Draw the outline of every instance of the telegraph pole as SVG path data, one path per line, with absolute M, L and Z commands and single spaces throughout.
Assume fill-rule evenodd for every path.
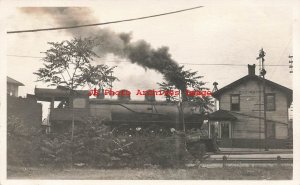
M 264 120 L 263 118 L 264 122 L 264 126 L 265 140 L 265 151 L 268 151 L 268 135 L 267 130 L 268 132 L 268 127 L 266 117 L 266 97 L 265 90 L 266 92 L 265 87 L 265 79 L 266 71 L 264 67 L 264 63 L 265 59 L 264 58 L 266 53 L 264 52 L 263 47 L 259 52 L 259 56 L 256 58 L 261 64 L 260 76 L 264 77 L 263 78 L 263 106 L 264 104 L 263 108 Z
M 180 101 L 179 99 L 180 107 L 181 116 L 180 120 L 181 118 L 182 128 L 183 132 L 186 133 L 186 129 L 184 115 L 184 109 L 183 104 L 184 100 L 183 97 L 184 97 L 183 93 L 186 93 L 181 90 L 180 91 L 180 95 L 179 93 L 180 97 Z
M 213 86 L 214 86 L 212 90 L 213 93 L 217 91 L 218 91 L 218 86 L 217 88 L 218 83 L 217 82 L 213 82 Z M 218 107 L 217 106 L 217 100 L 218 99 L 214 98 L 214 111 L 217 111 Z

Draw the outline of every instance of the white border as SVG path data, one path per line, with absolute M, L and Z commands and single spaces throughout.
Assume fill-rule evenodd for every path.
M 1 101 L 0 110 L 0 132 L 1 136 L 0 141 L 0 185 L 5 184 L 25 184 L 23 185 L 32 184 L 69 184 L 76 185 L 105 183 L 106 184 L 152 184 L 158 182 L 162 184 L 180 184 L 184 183 L 189 184 L 197 184 L 201 183 L 206 184 L 210 184 L 221 183 L 225 185 L 228 184 L 232 185 L 233 184 L 247 183 L 256 184 L 300 184 L 300 174 L 299 176 L 300 168 L 300 125 L 299 112 L 300 79 L 299 75 L 300 67 L 299 63 L 300 61 L 300 55 L 299 51 L 300 45 L 300 25 L 299 21 L 300 13 L 299 14 L 300 2 L 297 0 L 293 1 L 275 0 L 268 0 L 260 1 L 256 0 L 252 1 L 247 0 L 239 1 L 199 1 L 199 4 L 208 5 L 215 5 L 222 6 L 222 4 L 227 5 L 229 3 L 233 3 L 233 5 L 243 5 L 247 6 L 260 5 L 278 5 L 288 3 L 294 3 L 294 27 L 293 25 L 294 71 L 293 87 L 294 93 L 294 137 L 294 161 L 293 180 L 283 181 L 284 180 L 268 181 L 263 181 L 257 180 L 253 181 L 241 180 L 230 181 L 228 180 L 224 181 L 218 180 L 194 180 L 182 181 L 184 180 L 177 181 L 173 180 L 169 181 L 148 181 L 144 180 L 132 181 L 115 181 L 106 180 L 102 181 L 88 180 L 79 180 L 75 181 L 69 180 L 65 180 L 61 181 L 57 180 L 7 180 L 6 177 L 6 82 L 6 52 L 5 43 L 6 39 L 5 18 L 7 12 L 10 8 L 26 6 L 92 6 L 99 5 L 102 1 L 82 0 L 72 1 L 68 0 L 60 1 L 18 1 L 0 1 L 1 15 L 1 19 L 0 24 L 1 28 L 0 37 L 1 44 L 0 53 L 0 60 L 1 64 L 0 71 L 0 85 L 1 89 L 0 94 L 0 103 Z M 175 0 L 169 3 L 173 3 L 177 1 Z

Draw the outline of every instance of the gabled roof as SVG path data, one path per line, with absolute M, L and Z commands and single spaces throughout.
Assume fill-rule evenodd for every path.
M 14 79 L 7 76 L 7 83 L 12 84 L 14 84 L 18 86 L 24 86 L 24 84 L 16 80 L 14 80 Z
M 251 80 L 257 81 L 262 83 L 263 82 L 263 78 L 256 75 L 247 75 L 235 81 L 224 87 L 213 93 L 212 92 L 212 96 L 218 99 L 219 99 L 222 94 L 234 88 L 239 85 Z M 274 88 L 277 89 L 282 92 L 287 96 L 288 100 L 288 106 L 289 104 L 289 107 L 293 100 L 293 91 L 290 89 L 281 85 L 266 79 L 265 80 L 265 84 Z
M 225 120 L 230 121 L 236 120 L 237 118 L 231 114 L 230 115 L 230 111 L 223 110 L 219 109 L 221 110 L 218 110 L 210 114 L 209 113 L 208 119 L 209 117 L 209 120 L 217 121 L 221 121 Z

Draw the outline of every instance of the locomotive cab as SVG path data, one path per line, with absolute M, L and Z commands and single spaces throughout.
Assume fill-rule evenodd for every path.
M 72 119 L 76 123 L 82 122 L 87 117 L 89 112 L 88 110 L 89 106 L 88 101 L 88 91 L 80 90 L 74 90 L 72 93 L 69 89 L 60 86 L 55 89 L 41 88 L 35 88 L 35 95 L 38 101 L 44 101 L 50 103 L 50 107 L 48 111 L 48 125 L 53 132 L 65 132 L 71 128 Z

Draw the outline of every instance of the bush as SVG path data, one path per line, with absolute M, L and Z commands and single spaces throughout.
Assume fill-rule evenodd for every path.
M 149 155 L 151 158 L 151 164 L 158 165 L 164 168 L 169 167 L 180 167 L 184 165 L 185 160 L 188 155 L 187 151 L 185 149 L 184 139 L 182 137 L 174 135 L 174 136 L 167 137 L 163 138 L 159 137 L 153 137 L 147 138 L 147 147 L 145 151 L 144 155 Z
M 40 143 L 40 155 L 39 157 L 42 164 L 47 164 L 57 168 L 62 168 L 66 166 L 66 165 L 70 165 L 72 160 L 72 143 L 69 134 L 50 134 L 42 136 L 42 139 Z
M 157 165 L 164 168 L 167 167 L 179 167 L 183 165 L 187 156 L 189 155 L 185 149 L 184 139 L 180 136 L 176 135 L 172 135 L 162 136 L 158 134 L 151 134 L 147 133 L 139 134 L 125 134 L 116 136 L 102 121 L 90 118 L 86 123 L 76 127 L 74 134 L 74 140 L 71 142 L 69 133 L 59 134 L 61 135 L 51 134 L 45 137 L 41 145 L 42 155 L 41 159 L 44 164 L 50 164 L 55 166 L 62 167 L 68 163 L 73 162 L 73 164 L 89 166 L 100 168 L 139 167 L 143 167 L 149 165 Z
M 8 154 L 8 165 L 33 166 L 40 164 L 48 165 L 57 168 L 63 168 L 74 164 L 102 168 L 110 168 L 129 167 L 138 168 L 147 166 L 156 165 L 164 168 L 169 167 L 178 167 L 182 166 L 189 155 L 186 150 L 183 137 L 178 135 L 169 133 L 165 134 L 157 129 L 153 132 L 146 129 L 137 132 L 138 129 L 130 129 L 130 132 L 122 132 L 125 134 L 115 135 L 112 130 L 100 120 L 90 118 L 86 123 L 76 126 L 72 143 L 71 138 L 71 132 L 61 133 L 42 134 L 38 128 L 30 128 L 24 127 L 21 120 L 13 116 L 8 116 L 7 138 L 8 146 L 7 150 Z
M 176 136 L 166 137 L 162 138 L 157 136 L 142 136 L 128 137 L 124 136 L 119 138 L 114 137 L 104 142 L 108 147 L 104 151 L 97 150 L 97 156 L 99 157 L 96 162 L 100 167 L 133 167 L 135 168 L 139 167 L 143 167 L 147 165 L 157 165 L 164 168 L 167 167 L 179 167 L 183 165 L 185 161 L 185 157 L 189 154 L 185 150 L 184 142 L 183 142 L 182 138 Z M 99 144 L 97 147 L 100 148 L 106 148 Z M 104 154 L 106 158 L 102 158 Z
M 24 126 L 24 123 L 17 117 L 16 116 L 8 115 L 7 122 L 7 164 L 9 165 L 26 166 L 33 166 L 38 164 L 39 152 L 40 138 L 41 134 L 41 130 L 38 128 L 31 127 L 27 126 Z M 29 125 L 31 124 L 27 124 L 25 125 Z

